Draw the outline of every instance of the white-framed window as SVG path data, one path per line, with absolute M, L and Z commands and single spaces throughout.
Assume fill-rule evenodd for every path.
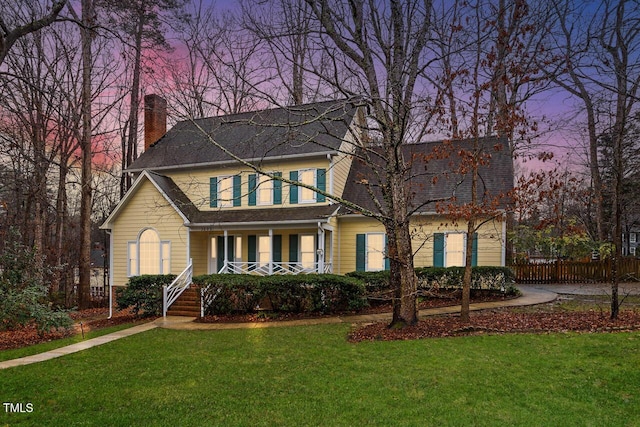
M 217 207 L 233 207 L 233 176 L 219 176 L 217 183 Z
M 261 235 L 257 237 L 257 260 L 258 267 L 260 267 L 268 265 L 271 259 L 271 240 L 270 236 L 266 235 Z
M 311 270 L 315 269 L 316 249 L 315 244 L 315 240 L 316 236 L 313 234 L 303 234 L 299 236 L 300 243 L 299 246 L 299 262 L 302 267 L 306 270 Z
M 274 188 L 273 181 L 268 176 L 264 175 L 258 175 L 257 192 L 257 205 L 273 205 L 273 194 Z
M 380 271 L 385 269 L 385 233 L 368 233 L 366 236 L 366 264 L 365 271 Z
M 630 243 L 636 243 L 636 233 L 630 233 L 629 235 L 629 239 Z
M 301 183 L 312 186 L 316 186 L 316 169 L 306 169 L 304 170 L 300 170 L 299 173 L 298 178 Z M 300 186 L 299 189 L 299 203 L 314 203 L 316 200 L 316 192 L 307 188 Z
M 636 248 L 637 247 L 633 246 L 629 248 L 630 254 L 631 256 L 635 256 L 636 254 Z
M 376 232 L 356 234 L 356 271 L 381 271 L 389 268 L 386 250 L 386 237 L 385 233 Z
M 147 274 L 170 274 L 170 241 L 161 241 L 157 231 L 151 228 L 145 228 L 139 235 L 137 240 L 128 242 L 127 246 L 128 252 L 127 261 L 128 267 L 128 276 L 135 276 Z
M 465 264 L 466 233 L 445 233 L 445 267 L 462 266 L 466 265 Z

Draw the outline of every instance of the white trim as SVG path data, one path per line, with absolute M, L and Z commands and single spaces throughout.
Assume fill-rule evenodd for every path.
M 502 267 L 506 266 L 506 249 L 507 243 L 506 238 L 507 230 L 507 219 L 506 214 L 503 214 L 502 218 L 501 251 L 501 265 Z M 478 237 L 478 246 L 480 242 L 479 238 Z M 479 256 L 479 250 L 478 248 L 478 258 Z
M 216 177 L 216 208 L 228 208 L 233 207 L 234 197 L 233 190 L 234 192 L 234 184 L 233 186 L 234 175 L 221 175 Z M 230 197 L 226 198 L 221 197 L 222 189 L 221 183 L 226 180 L 232 184 L 224 189 L 229 189 Z
M 247 158 L 242 160 L 252 163 L 257 162 L 263 163 L 270 162 L 278 163 L 282 160 L 295 159 L 309 159 L 324 158 L 328 155 L 335 155 L 340 154 L 340 150 L 332 150 L 313 153 L 308 153 L 285 155 L 270 157 Z M 176 170 L 185 169 L 192 170 L 198 168 L 208 169 L 214 167 L 229 165 L 236 165 L 239 163 L 235 160 L 226 160 L 224 161 L 202 163 L 195 163 L 167 166 L 153 167 L 154 171 Z M 149 168 L 140 168 L 136 169 L 126 169 L 124 173 L 135 173 L 148 171 Z
M 170 274 L 171 272 L 172 245 L 170 240 L 161 240 L 159 231 L 153 227 L 143 227 L 138 234 L 136 240 L 127 241 L 127 260 L 126 265 L 127 273 L 127 277 L 135 277 L 141 275 L 140 256 L 140 238 L 142 234 L 149 230 L 153 231 L 158 238 L 159 259 L 158 272 L 154 274 Z M 136 272 L 132 275 L 131 262 L 131 249 L 134 245 L 135 254 Z M 166 246 L 168 257 L 165 264 L 163 255 Z
M 304 168 L 298 170 L 298 182 L 317 188 L 317 184 L 318 168 Z M 318 193 L 312 190 L 302 186 L 297 186 L 298 196 L 298 204 L 310 204 L 317 203 L 317 197 Z M 311 172 L 313 177 L 313 183 L 305 183 L 302 179 L 302 172 Z M 311 199 L 303 199 L 302 195 L 305 190 L 312 193 Z
M 386 232 L 381 231 L 379 232 L 365 232 L 365 247 L 364 249 L 365 253 L 365 271 L 368 272 L 384 271 L 386 264 L 386 255 L 385 250 Z M 375 250 L 369 251 L 369 246 L 370 248 L 369 237 L 373 235 L 378 236 L 382 236 L 382 267 L 373 269 L 369 267 L 369 252 L 375 253 L 379 251 Z
M 467 237 L 467 231 L 446 231 L 444 233 L 443 253 L 443 263 L 444 267 L 452 267 L 452 265 L 448 265 L 447 260 L 447 236 L 454 234 L 459 234 L 463 236 L 462 249 L 462 261 L 460 267 L 464 267 L 466 261 Z
M 109 234 L 109 293 L 109 314 L 108 319 L 111 319 L 113 315 L 113 280 L 114 282 L 113 276 L 114 272 L 113 265 L 113 251 L 114 241 L 111 231 L 107 229 L 107 234 Z
M 275 197 L 274 196 L 275 189 L 274 180 L 268 176 L 263 174 L 257 174 L 256 181 L 256 186 L 254 190 L 256 197 L 256 206 L 273 206 Z M 265 191 L 269 196 L 268 201 L 262 201 L 261 196 Z M 274 174 L 278 171 L 271 171 L 266 173 Z M 265 186 L 262 188 L 260 187 Z

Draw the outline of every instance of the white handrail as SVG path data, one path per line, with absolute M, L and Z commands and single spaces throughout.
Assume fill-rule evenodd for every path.
M 296 262 L 276 262 L 260 264 L 256 262 L 248 262 L 242 261 L 238 262 L 226 261 L 224 265 L 218 272 L 220 274 L 253 274 L 263 276 L 274 274 L 277 275 L 292 275 L 303 274 L 318 273 L 320 267 L 318 263 L 314 263 L 312 267 L 305 267 L 302 263 Z M 323 273 L 332 273 L 332 264 L 325 262 L 324 265 Z
M 166 317 L 168 309 L 190 285 L 192 281 L 193 269 L 193 264 L 190 258 L 189 263 L 183 272 L 178 275 L 170 285 L 163 286 L 163 317 Z

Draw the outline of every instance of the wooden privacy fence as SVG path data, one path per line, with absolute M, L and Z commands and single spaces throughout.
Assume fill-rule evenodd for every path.
M 610 260 L 603 261 L 585 262 L 563 261 L 558 261 L 550 263 L 540 264 L 515 264 L 508 266 L 514 271 L 516 283 L 526 284 L 545 283 L 589 283 L 608 282 L 611 278 L 611 269 Z M 624 258 L 619 263 L 619 274 L 620 282 L 640 280 L 640 259 L 630 258 Z

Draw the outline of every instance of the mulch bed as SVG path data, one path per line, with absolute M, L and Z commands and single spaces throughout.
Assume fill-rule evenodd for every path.
M 618 319 L 611 320 L 608 313 L 599 310 L 587 311 L 539 313 L 519 312 L 513 309 L 500 309 L 490 311 L 474 312 L 470 313 L 470 321 L 467 325 L 459 321 L 459 315 L 433 316 L 421 320 L 415 325 L 399 329 L 390 329 L 387 323 L 378 323 L 361 326 L 352 331 L 348 340 L 352 342 L 387 340 L 402 340 L 488 334 L 523 333 L 583 332 L 588 333 L 640 330 L 640 310 L 624 310 L 619 313 Z
M 108 308 L 94 308 L 70 313 L 70 316 L 74 322 L 74 326 L 69 329 L 58 329 L 43 333 L 39 333 L 35 325 L 28 325 L 22 328 L 5 331 L 0 331 L 0 350 L 19 348 L 72 336 L 77 334 L 86 333 L 92 330 L 119 325 L 125 323 L 138 323 L 142 320 L 135 316 L 129 311 L 125 311 L 115 312 L 111 319 L 107 319 L 108 315 Z M 141 321 L 149 321 L 150 317 Z

